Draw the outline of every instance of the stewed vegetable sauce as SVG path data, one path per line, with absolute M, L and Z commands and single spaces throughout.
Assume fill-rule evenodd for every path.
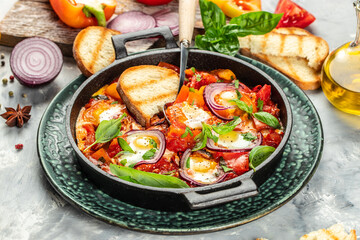
M 117 81 L 115 81 L 103 87 L 93 94 L 91 99 L 80 111 L 76 126 L 76 135 L 78 147 L 91 162 L 110 174 L 114 174 L 110 169 L 110 165 L 114 165 L 178 178 L 184 181 L 191 187 L 201 186 L 225 181 L 241 175 L 256 166 L 249 159 L 249 153 L 254 149 L 265 145 L 275 148 L 280 144 L 283 136 L 283 128 L 280 118 L 280 111 L 276 104 L 271 100 L 271 85 L 258 85 L 251 88 L 243 84 L 230 69 L 219 69 L 211 71 L 201 71 L 194 68 L 186 69 L 186 76 L 185 83 L 177 97 L 175 102 L 166 104 L 164 114 L 160 114 L 151 118 L 151 126 L 146 129 L 136 122 L 127 109 L 116 90 Z M 170 64 L 161 62 L 159 66 L 171 69 L 178 72 L 179 68 Z

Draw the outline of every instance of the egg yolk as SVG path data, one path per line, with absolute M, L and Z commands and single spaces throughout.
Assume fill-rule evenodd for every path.
M 230 100 L 237 99 L 237 95 L 235 91 L 222 91 L 222 92 L 216 95 L 215 98 L 215 102 L 223 106 L 230 106 L 237 105 L 233 102 L 229 102 Z
M 238 140 L 239 136 L 239 135 L 236 131 L 232 131 L 230 132 L 219 136 L 219 140 L 220 140 L 224 142 L 234 142 Z
M 143 136 L 137 136 L 135 140 L 133 142 L 134 146 L 138 149 L 148 150 L 154 148 L 154 146 L 150 143 L 151 139 L 155 141 L 158 147 L 159 145 L 159 141 L 156 137 L 150 136 L 145 136 L 141 135 Z
M 210 171 L 216 169 L 217 163 L 217 162 L 199 157 L 191 157 L 191 169 L 197 172 L 205 173 Z

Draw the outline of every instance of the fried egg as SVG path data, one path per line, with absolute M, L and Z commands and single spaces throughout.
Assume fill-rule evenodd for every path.
M 157 149 L 157 146 L 159 146 L 159 139 L 154 136 L 147 135 L 143 134 L 130 134 L 126 139 L 126 141 L 134 152 L 135 153 L 126 152 L 122 154 L 118 157 L 118 162 L 123 164 L 124 166 L 128 166 L 133 165 L 141 161 L 146 160 L 142 158 L 146 152 L 154 148 Z M 152 142 L 156 142 L 156 146 L 154 146 Z M 157 153 L 155 152 L 154 156 Z
M 188 126 L 188 127 L 193 129 L 196 128 L 202 128 L 202 122 L 204 122 L 210 118 L 212 117 L 207 113 L 207 112 L 200 108 L 196 106 L 192 106 L 186 103 L 182 109 L 182 111 L 185 116 L 187 120 L 183 122 Z
M 211 184 L 217 181 L 219 177 L 222 173 L 218 166 L 218 164 L 215 160 L 203 158 L 204 157 L 194 156 L 190 156 L 187 160 L 186 167 L 187 165 L 186 174 L 193 180 L 202 184 Z
M 224 90 L 215 96 L 215 101 L 219 104 L 223 106 L 229 107 L 230 106 L 237 105 L 233 102 L 229 102 L 230 100 L 237 99 L 237 93 L 235 91 L 231 90 Z
M 109 120 L 117 118 L 123 113 L 123 109 L 124 109 L 123 105 L 115 104 L 111 105 L 110 105 L 108 109 L 103 111 L 99 114 L 99 122 L 106 120 Z
M 240 149 L 250 147 L 248 146 L 252 145 L 252 141 L 245 140 L 243 134 L 242 136 L 242 132 L 236 131 L 231 131 L 231 132 L 221 135 L 219 135 L 219 139 L 218 140 L 217 145 L 223 147 L 230 149 Z

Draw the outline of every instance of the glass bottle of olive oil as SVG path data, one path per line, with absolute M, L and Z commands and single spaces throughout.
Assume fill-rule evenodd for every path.
M 324 94 L 335 107 L 345 112 L 353 114 L 360 115 L 360 0 L 356 0 L 354 3 L 354 7 L 356 11 L 357 21 L 357 31 L 355 41 L 344 44 L 330 54 L 324 62 L 321 75 L 322 79 L 321 83 Z

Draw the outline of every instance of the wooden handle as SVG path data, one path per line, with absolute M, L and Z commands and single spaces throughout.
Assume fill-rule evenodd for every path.
M 181 43 L 185 38 L 189 43 L 190 44 L 192 39 L 195 22 L 195 18 L 196 0 L 179 0 L 179 39 Z

